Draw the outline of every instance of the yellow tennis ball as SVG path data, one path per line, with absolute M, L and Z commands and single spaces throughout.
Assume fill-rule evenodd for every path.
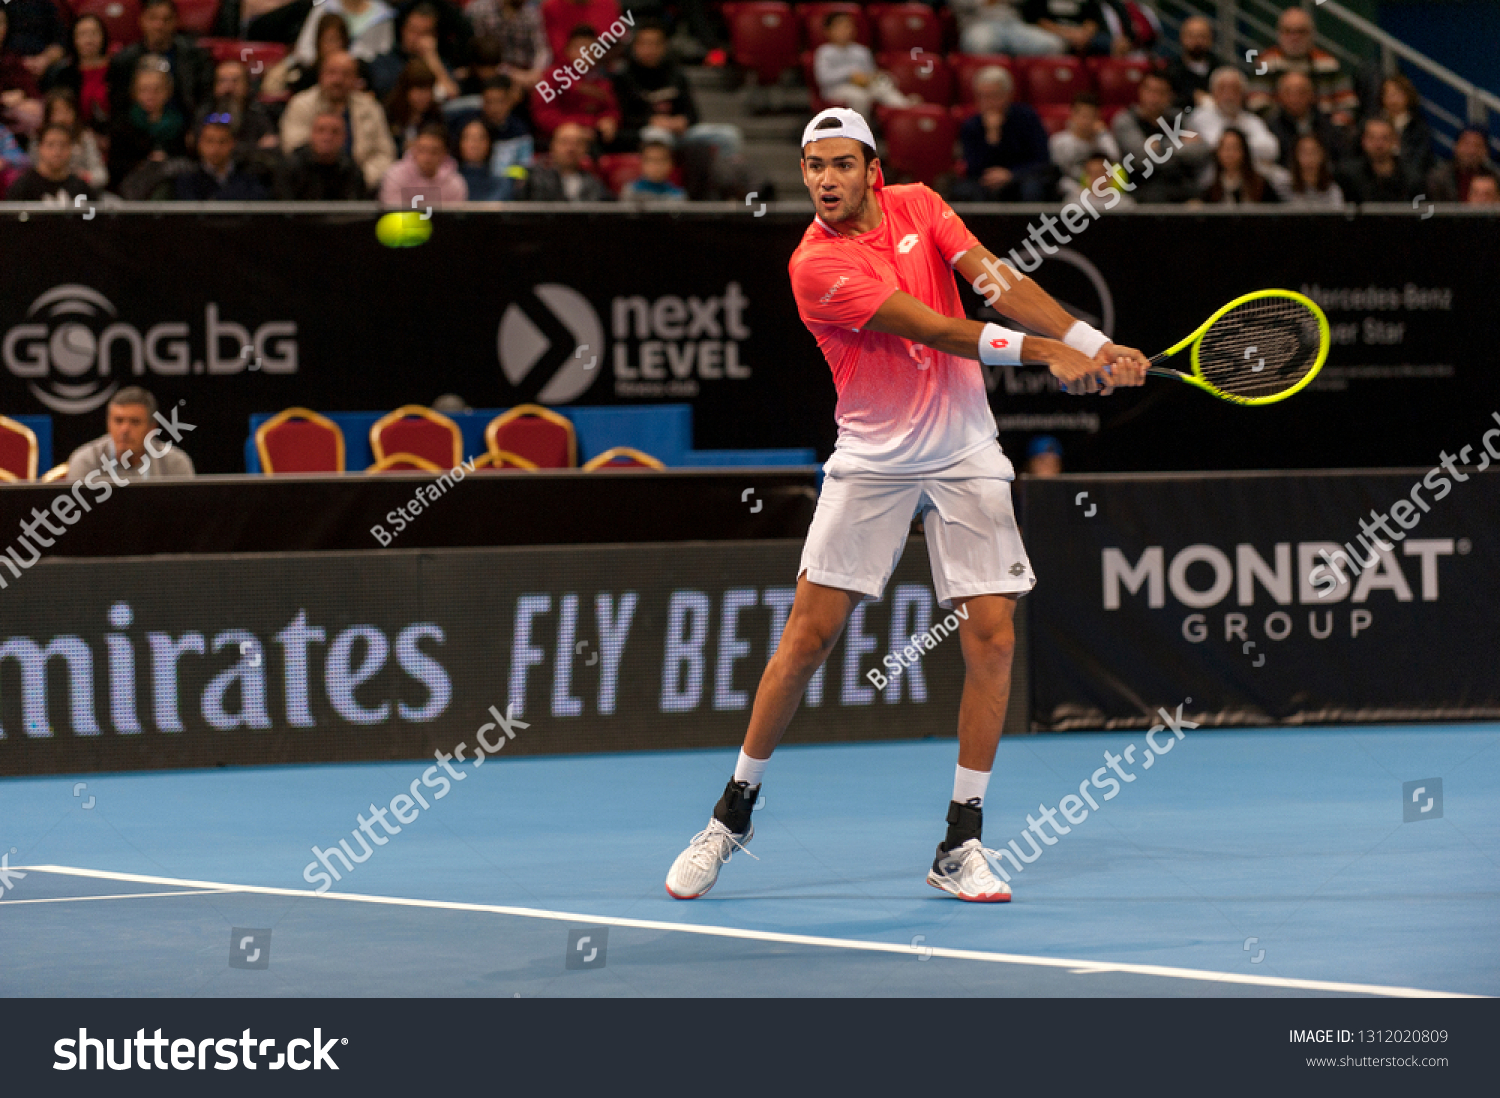
M 415 211 L 389 212 L 377 221 L 376 232 L 378 241 L 388 247 L 413 247 L 424 243 L 430 238 L 432 231 L 431 219 L 423 219 L 420 212 Z

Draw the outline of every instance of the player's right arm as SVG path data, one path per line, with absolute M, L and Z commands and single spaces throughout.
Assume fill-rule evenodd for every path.
M 981 339 L 986 337 L 986 325 L 978 321 L 944 316 L 905 291 L 895 290 L 864 325 L 866 330 L 888 333 L 958 357 L 982 361 Z M 1109 378 L 1101 364 L 1058 340 L 1010 332 L 1013 337 L 1022 339 L 1019 356 L 1022 360 L 1042 363 L 1073 392 L 1093 392 L 1109 385 Z

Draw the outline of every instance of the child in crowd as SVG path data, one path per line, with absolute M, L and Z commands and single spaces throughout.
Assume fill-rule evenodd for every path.
M 671 203 L 684 202 L 687 197 L 686 191 L 672 182 L 670 176 L 674 165 L 672 149 L 665 141 L 648 137 L 641 144 L 641 176 L 633 181 L 624 188 L 622 198 L 653 203 Z
M 827 17 L 825 28 L 828 40 L 814 52 L 814 69 L 820 96 L 829 102 L 848 107 L 867 118 L 873 105 L 878 104 L 893 108 L 913 106 L 921 102 L 920 97 L 903 95 L 888 73 L 877 70 L 871 50 L 855 41 L 856 25 L 852 15 L 845 12 L 834 12 Z

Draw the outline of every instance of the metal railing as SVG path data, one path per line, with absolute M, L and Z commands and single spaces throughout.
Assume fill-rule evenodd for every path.
M 1315 43 L 1355 71 L 1375 61 L 1384 74 L 1398 73 L 1402 61 L 1452 89 L 1465 103 L 1467 119 L 1423 95 L 1420 106 L 1441 126 L 1434 127 L 1434 137 L 1447 150 L 1454 141 L 1450 134 L 1469 124 L 1487 127 L 1491 114 L 1500 115 L 1500 96 L 1472 83 L 1334 0 L 1301 0 L 1300 6 L 1315 13 L 1331 17 L 1360 37 L 1368 52 L 1362 56 L 1326 34 L 1315 33 Z M 1164 24 L 1174 32 L 1188 16 L 1201 16 L 1213 23 L 1220 56 L 1226 61 L 1242 65 L 1246 47 L 1254 49 L 1275 41 L 1277 20 L 1288 5 L 1266 0 L 1160 0 L 1159 8 Z M 1500 140 L 1492 136 L 1489 141 L 1493 149 L 1500 152 Z

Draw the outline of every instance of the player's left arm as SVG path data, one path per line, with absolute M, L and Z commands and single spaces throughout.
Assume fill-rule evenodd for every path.
M 1011 265 L 1001 262 L 984 246 L 975 246 L 964 252 L 955 265 L 956 272 L 1001 314 L 1051 338 L 1062 340 L 1078 322 L 1033 280 L 1018 272 Z M 1106 368 L 1114 385 L 1134 386 L 1143 385 L 1149 361 L 1138 349 L 1105 341 L 1093 354 L 1093 360 Z M 999 279 L 991 272 L 1000 272 Z

